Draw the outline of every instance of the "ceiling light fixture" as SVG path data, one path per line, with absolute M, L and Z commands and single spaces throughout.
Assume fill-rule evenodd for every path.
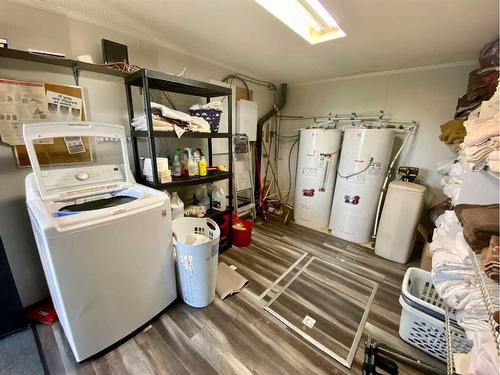
M 346 36 L 335 20 L 320 2 L 319 0 L 254 0 L 259 4 L 311 44 L 316 44 Z

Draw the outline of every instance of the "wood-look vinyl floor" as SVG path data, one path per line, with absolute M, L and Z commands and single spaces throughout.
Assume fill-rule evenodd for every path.
M 75 361 L 59 322 L 51 326 L 37 325 L 36 330 L 47 369 L 52 374 L 356 374 L 360 374 L 363 357 L 363 344 L 367 334 L 375 339 L 397 347 L 434 365 L 443 365 L 399 338 L 398 331 L 401 308 L 398 301 L 401 283 L 406 269 L 410 264 L 404 266 L 376 257 L 370 249 L 292 224 L 286 225 L 275 219 L 268 223 L 256 223 L 251 246 L 244 248 L 233 247 L 220 256 L 220 260 L 236 266 L 238 271 L 250 281 L 249 285 L 240 293 L 223 301 L 217 298 L 210 306 L 202 309 L 191 308 L 178 300 L 171 305 L 161 317 L 152 322 L 151 326 L 100 357 L 79 364 Z M 264 310 L 263 306 L 290 281 L 293 276 L 312 256 L 337 264 L 341 264 L 349 271 L 374 281 L 379 284 L 352 367 L 348 369 L 310 344 Z M 410 375 L 421 373 L 401 364 L 400 373 Z M 345 293 L 349 294 L 349 286 L 346 282 Z M 262 298 L 258 298 L 268 289 L 268 293 Z M 291 271 L 278 280 L 287 270 Z M 309 296 L 311 302 L 315 296 Z

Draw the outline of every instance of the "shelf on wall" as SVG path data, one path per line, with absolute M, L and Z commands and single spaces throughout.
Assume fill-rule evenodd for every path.
M 174 131 L 153 131 L 152 134 L 153 137 L 164 138 L 175 138 L 179 139 L 192 138 L 228 138 L 230 134 L 226 133 L 212 133 L 190 132 L 186 132 L 179 138 Z M 148 138 L 148 131 L 137 131 L 133 130 L 130 134 L 136 137 L 144 138 Z
M 141 181 L 143 184 L 153 188 L 160 189 L 167 189 L 175 187 L 204 184 L 222 180 L 229 179 L 231 174 L 228 172 L 220 172 L 219 171 L 210 173 L 206 176 L 177 177 L 172 177 L 172 181 L 167 183 L 162 183 L 155 185 L 154 183 L 147 181 Z
M 164 73 L 144 69 L 128 75 L 125 79 L 126 83 L 132 86 L 143 87 L 143 75 L 147 78 L 149 87 L 149 89 L 155 89 L 164 91 L 208 98 L 213 97 L 227 96 L 232 94 L 232 89 L 230 88 L 216 85 L 205 82 L 199 81 Z
M 40 63 L 65 67 L 72 68 L 76 83 L 78 86 L 78 70 L 83 70 L 103 74 L 121 77 L 126 77 L 132 74 L 130 73 L 117 70 L 101 64 L 94 64 L 71 59 L 64 58 L 50 57 L 32 53 L 26 51 L 7 48 L 0 48 L 0 57 L 16 59 Z

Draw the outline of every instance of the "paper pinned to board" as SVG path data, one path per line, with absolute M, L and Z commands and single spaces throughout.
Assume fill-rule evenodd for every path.
M 12 145 L 23 145 L 24 143 L 22 127 L 24 123 L 43 121 L 47 119 L 47 100 L 45 94 L 45 86 L 41 83 L 17 81 L 14 80 L 0 79 L 0 136 L 3 142 Z
M 64 137 L 64 141 L 68 152 L 71 155 L 75 154 L 84 153 L 86 152 L 85 145 L 84 145 L 82 137 L 78 136 L 74 136 L 70 137 Z
M 47 106 L 49 114 L 51 120 L 58 121 L 80 121 L 81 117 L 83 102 L 82 98 L 51 91 L 47 91 L 46 94 Z

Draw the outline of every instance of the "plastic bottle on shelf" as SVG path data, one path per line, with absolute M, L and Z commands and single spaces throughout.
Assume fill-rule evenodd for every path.
M 191 176 L 196 176 L 198 167 L 196 162 L 194 160 L 194 156 L 190 153 L 189 152 L 188 167 L 188 175 Z
M 198 202 L 208 211 L 210 208 L 210 199 L 208 193 L 208 189 L 207 185 L 201 185 L 196 189 L 195 193 L 195 197 Z
M 213 185 L 213 189 L 211 194 L 212 200 L 212 208 L 218 211 L 225 211 L 226 209 L 226 197 L 225 193 L 223 189 Z
M 181 175 L 184 176 L 188 176 L 189 173 L 188 172 L 189 148 L 187 148 L 183 150 L 181 157 Z
M 171 204 L 171 214 L 172 220 L 173 220 L 179 217 L 183 217 L 184 215 L 184 204 L 183 202 L 178 195 L 176 191 L 172 193 Z
M 193 154 L 195 163 L 196 163 L 196 175 L 201 175 L 199 170 L 199 166 L 198 164 L 200 160 L 201 153 L 201 149 L 197 148 L 194 152 Z
M 174 160 L 172 166 L 172 172 L 173 176 L 177 176 L 177 177 L 182 175 L 182 170 L 180 158 L 180 152 L 182 151 L 178 148 L 177 147 L 176 152 L 174 158 Z
M 202 153 L 200 159 L 198 162 L 199 175 L 202 176 L 206 176 L 207 174 L 207 163 L 204 155 Z

